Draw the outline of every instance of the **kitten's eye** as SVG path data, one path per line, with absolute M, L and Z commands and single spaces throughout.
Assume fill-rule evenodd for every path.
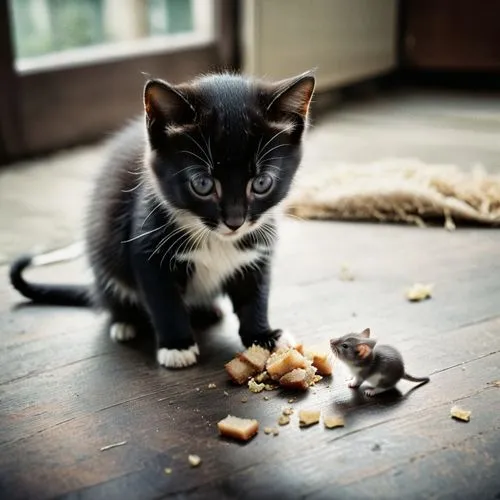
M 344 349 L 347 349 L 348 348 L 348 344 L 346 343 L 344 343 L 340 346 Z
M 270 191 L 274 183 L 273 177 L 267 173 L 263 173 L 255 178 L 252 183 L 252 189 L 255 193 L 259 195 L 263 195 Z
M 214 187 L 214 183 L 213 179 L 209 176 L 205 174 L 198 174 L 191 179 L 190 182 L 191 187 L 195 194 L 201 197 L 206 197 L 212 193 Z

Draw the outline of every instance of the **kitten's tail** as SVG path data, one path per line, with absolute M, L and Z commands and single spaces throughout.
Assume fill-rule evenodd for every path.
M 46 265 L 71 260 L 80 256 L 83 254 L 83 245 L 80 243 L 76 243 L 65 248 L 47 253 L 38 255 L 25 255 L 20 257 L 13 262 L 10 269 L 10 279 L 13 286 L 23 295 L 36 303 L 43 304 L 88 307 L 92 305 L 89 287 L 82 285 L 61 285 L 41 284 L 31 283 L 26 281 L 23 276 L 23 271 L 29 267 Z
M 430 381 L 430 378 L 428 377 L 415 377 L 407 373 L 405 373 L 402 378 L 402 379 L 414 382 L 426 383 Z

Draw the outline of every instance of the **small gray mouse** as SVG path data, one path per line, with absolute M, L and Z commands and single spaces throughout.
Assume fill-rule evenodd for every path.
M 388 345 L 376 345 L 378 341 L 370 337 L 370 329 L 368 328 L 359 334 L 352 333 L 330 340 L 330 345 L 333 352 L 349 369 L 354 377 L 349 383 L 350 388 L 357 388 L 365 381 L 371 386 L 363 392 L 367 396 L 374 396 L 392 388 L 402 379 L 414 382 L 427 383 L 430 379 L 426 377 L 415 377 L 406 373 L 402 356 L 398 350 Z

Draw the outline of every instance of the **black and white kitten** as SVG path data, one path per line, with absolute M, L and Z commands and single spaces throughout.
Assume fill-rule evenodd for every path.
M 157 360 L 164 367 L 181 367 L 195 364 L 199 350 L 192 332 L 216 322 L 221 317 L 213 302 L 221 294 L 228 294 L 240 323 L 240 336 L 245 347 L 255 343 L 272 348 L 278 343 L 291 343 L 280 330 L 271 328 L 268 321 L 268 302 L 271 260 L 276 237 L 275 209 L 287 194 L 301 159 L 301 144 L 315 82 L 311 72 L 277 83 L 252 80 L 229 74 L 206 76 L 186 84 L 174 85 L 158 80 L 147 81 L 144 93 L 145 120 L 134 122 L 115 137 L 109 156 L 96 182 L 90 205 L 86 230 L 86 252 L 94 277 L 94 287 L 36 284 L 26 282 L 22 276 L 23 268 L 43 262 L 43 256 L 19 258 L 11 268 L 11 282 L 23 295 L 39 303 L 100 306 L 111 313 L 110 336 L 116 340 L 130 340 L 144 323 L 153 327 L 157 340 Z

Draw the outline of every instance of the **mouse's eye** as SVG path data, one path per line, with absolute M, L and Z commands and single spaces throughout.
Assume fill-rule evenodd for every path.
M 347 343 L 343 343 L 342 345 L 341 343 L 341 347 L 344 349 L 347 349 L 348 348 L 348 344 Z

